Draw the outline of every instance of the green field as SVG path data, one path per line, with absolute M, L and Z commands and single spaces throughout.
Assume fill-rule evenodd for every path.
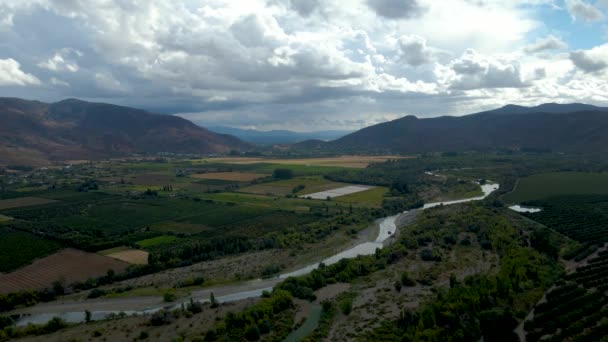
M 12 220 L 12 218 L 7 216 L 1 215 L 0 216 L 0 223 L 5 222 Z
M 385 197 L 384 196 L 388 191 L 388 189 L 384 187 L 378 187 L 372 189 L 343 196 L 337 197 L 331 200 L 341 203 L 346 203 L 351 204 L 355 206 L 372 207 L 380 207 Z
M 522 178 L 513 192 L 504 196 L 504 200 L 509 203 L 520 203 L 532 200 L 537 200 L 560 195 L 608 194 L 608 173 L 593 173 L 571 172 L 558 172 L 556 173 L 549 173 L 539 174 L 528 177 Z
M 284 196 L 290 194 L 295 194 L 291 191 L 298 186 L 303 186 L 303 189 L 299 190 L 295 195 L 303 195 L 337 188 L 345 186 L 345 184 L 330 181 L 318 176 L 314 177 L 311 176 L 307 177 L 300 177 L 287 180 L 284 180 L 262 183 L 243 188 L 239 191 L 246 193 L 258 194 L 263 195 L 270 194 L 268 195 Z
M 143 240 L 137 241 L 136 244 L 141 248 L 145 249 L 172 243 L 178 240 L 179 238 L 175 236 L 171 236 L 166 235 Z
M 28 233 L 11 230 L 0 227 L 0 272 L 6 273 L 28 264 L 38 258 L 46 256 L 62 248 L 58 243 L 40 238 Z

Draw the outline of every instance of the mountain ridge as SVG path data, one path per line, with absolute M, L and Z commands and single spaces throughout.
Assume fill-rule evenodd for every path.
M 608 138 L 604 133 L 608 128 L 608 108 L 579 104 L 545 104 L 540 106 L 530 107 L 511 105 L 488 111 L 462 116 L 444 116 L 429 118 L 418 118 L 411 115 L 365 128 L 336 140 L 327 143 L 313 142 L 305 142 L 294 145 L 295 149 L 313 147 L 332 150 L 405 153 L 415 153 L 453 151 L 522 150 L 535 150 L 569 152 L 584 152 L 589 151 L 608 152 Z
M 0 155 L 4 164 L 43 164 L 51 160 L 94 159 L 135 154 L 150 154 L 163 152 L 183 154 L 210 154 L 249 149 L 250 145 L 232 136 L 212 132 L 180 117 L 153 113 L 140 109 L 104 103 L 89 102 L 76 99 L 67 99 L 52 103 L 47 103 L 16 98 L 0 98 L 0 118 L 4 124 L 0 128 Z M 31 158 L 24 157 L 31 154 Z

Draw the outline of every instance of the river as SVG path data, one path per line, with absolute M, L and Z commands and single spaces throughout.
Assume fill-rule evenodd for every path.
M 271 291 L 274 286 L 290 276 L 298 276 L 307 274 L 319 267 L 320 263 L 331 265 L 345 258 L 354 258 L 361 255 L 373 255 L 377 249 L 381 249 L 385 246 L 385 242 L 397 232 L 397 219 L 406 213 L 388 217 L 378 220 L 379 232 L 375 241 L 362 243 L 346 250 L 340 251 L 330 257 L 320 261 L 280 275 L 270 279 L 257 279 L 240 284 L 195 291 L 187 299 L 176 304 L 161 303 L 159 298 L 143 299 L 135 303 L 134 298 L 125 298 L 103 299 L 94 301 L 45 303 L 15 311 L 19 316 L 16 322 L 16 326 L 24 326 L 28 324 L 44 324 L 54 317 L 58 317 L 70 323 L 79 323 L 85 320 L 84 310 L 91 311 L 91 320 L 101 320 L 120 313 L 128 315 L 137 315 L 150 314 L 165 308 L 169 309 L 178 308 L 192 300 L 203 302 L 208 302 L 212 291 L 214 293 L 218 302 L 230 302 L 249 298 L 260 297 L 264 291 Z M 499 189 L 499 184 L 485 184 L 480 186 L 484 195 L 471 198 L 425 204 L 420 210 L 441 206 L 480 200 L 484 199 L 493 192 Z M 131 308 L 145 306 L 147 307 L 131 310 L 116 310 L 117 306 Z

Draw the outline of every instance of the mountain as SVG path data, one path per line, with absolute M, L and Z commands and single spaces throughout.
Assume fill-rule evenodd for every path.
M 608 108 L 603 108 L 580 104 L 547 104 L 536 107 L 507 106 L 494 110 L 460 117 L 446 116 L 434 118 L 420 119 L 414 116 L 408 116 L 392 121 L 365 128 L 329 143 L 309 142 L 294 146 L 298 148 L 316 146 L 323 149 L 347 151 L 366 151 L 410 153 L 449 151 L 492 150 L 506 149 L 521 150 L 537 150 L 567 152 L 608 152 Z
M 351 131 L 342 131 L 336 130 L 309 132 L 297 132 L 286 130 L 278 130 L 264 131 L 249 129 L 243 129 L 221 126 L 217 126 L 215 127 L 209 127 L 210 130 L 218 133 L 234 135 L 244 141 L 255 144 L 264 145 L 287 144 L 291 144 L 313 139 L 327 141 L 336 139 L 353 132 Z
M 70 99 L 54 103 L 46 103 L 15 98 L 0 98 L 0 164 L 42 164 L 49 160 L 92 159 L 116 156 L 124 156 L 136 153 L 154 153 L 165 152 L 189 154 L 208 154 L 226 152 L 233 149 L 240 150 L 247 149 L 251 146 L 230 135 L 218 134 L 198 126 L 187 120 L 176 116 L 156 114 L 133 108 L 101 103 L 92 103 L 74 99 Z

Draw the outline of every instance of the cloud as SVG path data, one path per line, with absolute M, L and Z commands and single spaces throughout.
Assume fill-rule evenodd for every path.
M 70 97 L 127 105 L 165 113 L 189 112 L 202 124 L 254 125 L 260 128 L 290 128 L 310 131 L 321 127 L 354 129 L 386 119 L 408 114 L 423 116 L 468 113 L 511 102 L 528 103 L 563 99 L 598 101 L 607 98 L 605 73 L 580 71 L 566 53 L 550 49 L 556 43 L 537 39 L 537 32 L 558 32 L 543 24 L 538 16 L 544 10 L 551 10 L 551 0 L 505 0 L 395 1 L 350 0 L 346 1 L 306 0 L 109 1 L 105 0 L 34 0 L 0 1 L 0 23 L 5 17 L 8 24 L 0 24 L 0 58 L 19 60 L 22 73 L 35 71 L 35 80 L 44 80 L 45 87 L 3 87 L 5 95 L 53 101 Z M 603 57 L 585 49 L 585 56 L 600 62 Z M 580 19 L 568 25 L 582 25 Z
M 367 0 L 367 5 L 374 10 L 377 15 L 383 17 L 390 19 L 408 19 L 420 16 L 425 10 L 425 8 L 419 4 L 418 0 Z
M 598 21 L 604 19 L 603 13 L 597 8 L 593 5 L 582 0 L 565 0 L 566 6 L 573 19 L 581 19 L 585 21 L 590 22 Z
M 319 6 L 319 0 L 290 0 L 289 3 L 290 3 L 290 7 L 303 17 L 309 17 Z
M 70 59 L 70 56 L 80 57 L 83 55 L 80 51 L 68 48 L 64 48 L 56 52 L 54 56 L 37 64 L 41 68 L 42 68 L 57 72 L 64 71 L 73 72 L 77 72 L 79 69 L 79 65 L 74 60 Z
M 0 59 L 0 86 L 18 86 L 39 85 L 41 84 L 40 80 L 33 75 L 23 72 L 20 68 L 20 63 L 10 57 L 9 59 Z
M 474 50 L 468 49 L 461 57 L 453 61 L 446 67 L 442 66 L 438 66 L 436 72 L 439 80 L 450 89 L 457 90 L 470 90 L 488 88 L 520 88 L 529 86 L 522 79 L 521 67 L 518 61 L 511 59 L 496 57 L 496 58 L 483 55 L 478 53 Z
M 608 43 L 590 50 L 582 50 L 572 51 L 569 56 L 573 64 L 580 69 L 586 73 L 597 73 L 604 70 L 608 67 Z
M 536 53 L 551 50 L 559 50 L 567 48 L 568 46 L 567 44 L 558 38 L 552 35 L 550 35 L 543 39 L 537 39 L 535 43 L 528 45 L 524 50 L 528 53 Z
M 408 64 L 412 66 L 419 66 L 431 62 L 431 50 L 427 47 L 425 39 L 419 36 L 415 35 L 408 36 L 404 35 L 398 39 L 398 43 L 400 50 L 401 54 L 400 58 Z

